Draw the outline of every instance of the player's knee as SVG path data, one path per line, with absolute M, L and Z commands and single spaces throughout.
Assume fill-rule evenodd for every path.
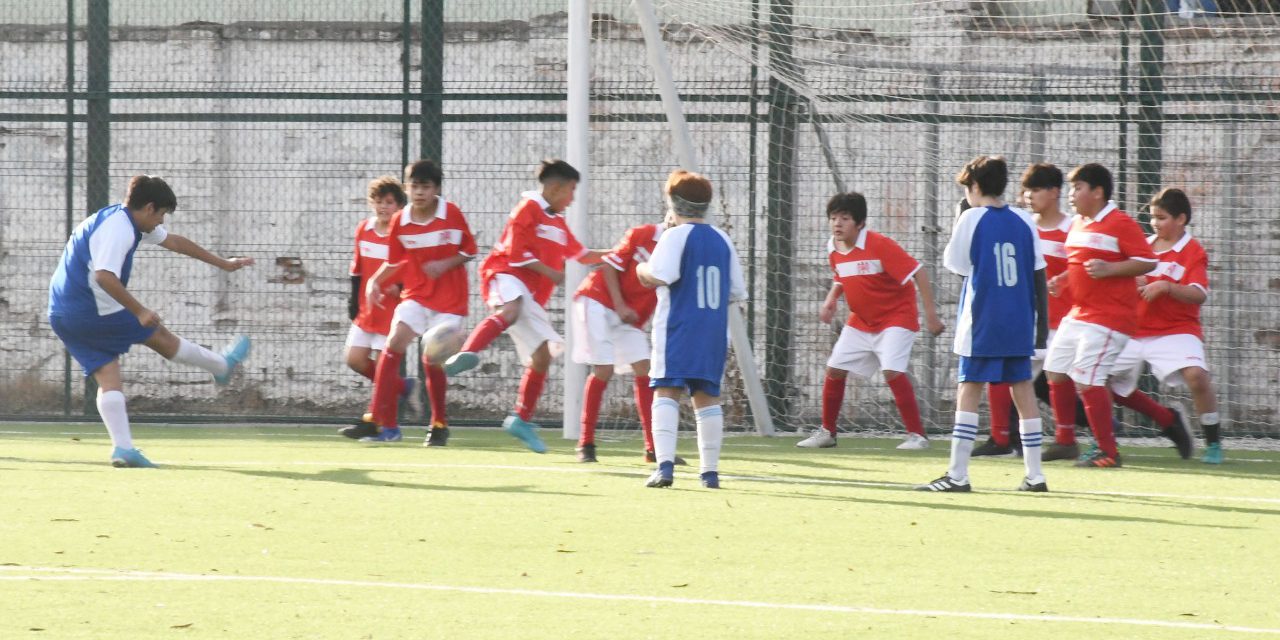
M 503 304 L 498 314 L 508 326 L 513 324 L 519 319 L 523 304 L 523 298 L 518 298 Z
M 1183 377 L 1189 389 L 1193 391 L 1202 391 L 1208 389 L 1211 383 L 1211 378 L 1207 370 L 1199 367 L 1189 367 L 1182 370 Z
M 838 380 L 843 380 L 847 378 L 847 373 L 845 370 L 829 367 L 828 367 L 826 371 L 826 377 Z
M 593 367 L 592 372 L 593 377 L 603 382 L 608 382 L 611 378 L 614 371 L 612 366 L 604 365 L 598 365 Z
M 882 371 L 885 382 L 891 382 L 903 375 L 903 372 L 899 371 L 886 370 Z
M 367 368 L 369 360 L 368 353 L 361 350 L 349 349 L 346 354 L 346 363 L 349 368 L 358 373 L 362 372 Z
M 633 373 L 637 376 L 646 377 L 649 375 L 650 367 L 650 360 L 643 360 L 632 364 Z

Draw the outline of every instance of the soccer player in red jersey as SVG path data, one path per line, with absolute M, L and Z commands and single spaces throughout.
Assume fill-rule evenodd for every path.
M 653 390 L 649 387 L 650 344 L 644 328 L 657 304 L 656 290 L 642 284 L 636 274 L 636 266 L 647 261 L 668 223 L 639 225 L 628 230 L 616 246 L 602 258 L 603 266 L 591 272 L 576 291 L 571 319 L 577 339 L 572 356 L 575 362 L 589 365 L 591 370 L 584 387 L 580 437 L 577 449 L 579 461 L 596 462 L 594 434 L 605 389 L 613 374 L 629 369 L 634 372 L 634 396 L 643 432 L 646 462 L 656 462 L 652 431 L 652 414 Z
M 384 349 L 395 305 L 374 306 L 366 300 L 364 291 L 368 282 L 385 262 L 388 254 L 387 241 L 392 217 L 407 204 L 407 198 L 398 180 L 387 175 L 369 182 L 367 200 L 374 214 L 361 221 L 355 229 L 355 249 L 349 271 L 352 285 L 348 305 L 348 313 L 352 324 L 346 340 L 345 362 L 353 371 L 373 381 L 378 354 Z M 354 438 L 376 435 L 378 429 L 370 422 L 362 422 L 340 429 L 339 434 Z M 383 289 L 392 299 L 398 299 L 401 287 L 400 283 L 391 283 Z M 409 393 L 416 385 L 412 379 L 405 379 L 404 393 Z
M 867 206 L 863 195 L 852 192 L 835 195 L 828 201 L 827 210 L 832 236 L 828 244 L 828 262 L 833 274 L 833 283 L 819 314 L 820 321 L 827 325 L 832 321 L 842 292 L 850 313 L 828 361 L 822 396 L 822 428 L 796 445 L 805 448 L 836 447 L 836 423 L 843 400 L 848 372 L 869 379 L 880 371 L 891 390 L 907 431 L 907 439 L 896 448 L 914 450 L 928 448 L 915 391 L 907 371 L 912 346 L 919 330 L 916 290 L 918 286 L 928 331 L 936 336 L 946 328 L 937 313 L 931 283 L 922 265 L 891 239 L 866 228 Z
M 1103 468 L 1120 466 L 1121 462 L 1112 425 L 1112 399 L 1105 382 L 1125 345 L 1137 329 L 1138 293 L 1134 279 L 1155 269 L 1157 260 L 1136 221 L 1110 201 L 1113 183 L 1111 173 L 1100 164 L 1090 163 L 1075 168 L 1066 179 L 1071 183 L 1070 200 L 1076 212 L 1066 239 L 1068 269 L 1048 282 L 1051 296 L 1069 292 L 1074 303 L 1067 317 L 1062 320 L 1047 353 L 1044 368 L 1048 375 L 1055 421 L 1058 426 L 1075 424 L 1076 384 L 1098 447 L 1076 462 L 1077 466 Z
M 391 333 L 377 363 L 373 397 L 369 407 L 380 433 L 361 439 L 373 442 L 395 442 L 403 439 L 398 424 L 398 398 L 404 383 L 399 373 L 405 350 L 411 342 L 434 327 L 445 324 L 459 326 L 468 312 L 468 277 L 463 265 L 477 254 L 475 240 L 460 209 L 441 195 L 442 170 L 431 160 L 418 160 L 405 169 L 405 181 L 409 187 L 410 204 L 392 218 L 389 232 L 387 260 L 366 286 L 366 297 L 375 307 L 395 304 L 382 293 L 383 285 L 394 278 L 402 279 L 404 286 L 393 316 Z M 432 418 L 425 446 L 445 446 L 448 438 L 445 394 L 448 381 L 440 363 L 424 362 Z
M 1150 201 L 1151 223 L 1156 233 L 1147 238 L 1160 262 L 1155 270 L 1139 280 L 1138 329 L 1118 359 L 1109 382 L 1117 404 L 1136 410 L 1152 418 L 1173 442 L 1184 459 L 1192 455 L 1194 443 L 1182 411 L 1160 405 L 1136 387 L 1144 363 L 1150 364 L 1153 374 L 1166 385 L 1189 387 L 1204 432 L 1207 448 L 1202 460 L 1211 464 L 1222 463 L 1217 401 L 1205 358 L 1200 310 L 1208 295 L 1207 252 L 1186 228 L 1192 217 L 1190 200 L 1181 189 L 1165 188 Z
M 503 428 L 538 453 L 546 452 L 546 447 L 536 432 L 537 426 L 530 421 L 543 388 L 552 359 L 563 350 L 563 341 L 552 325 L 545 308 L 556 286 L 564 280 L 564 263 L 571 259 L 584 264 L 599 263 L 606 251 L 585 249 L 571 232 L 562 214 L 572 201 L 581 174 L 564 160 L 545 160 L 537 173 L 542 190 L 526 192 L 510 214 L 500 239 L 480 267 L 482 295 L 494 312 L 474 328 L 459 352 L 445 362 L 445 371 L 451 376 L 475 368 L 480 363 L 479 354 L 502 333 L 507 332 L 515 344 L 520 360 L 526 365 L 513 414 L 504 419 Z

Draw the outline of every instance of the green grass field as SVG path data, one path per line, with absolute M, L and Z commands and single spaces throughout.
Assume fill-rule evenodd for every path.
M 673 490 L 646 489 L 638 439 L 602 442 L 600 465 L 577 464 L 569 441 L 552 440 L 548 455 L 531 454 L 498 430 L 457 429 L 448 449 L 423 449 L 420 434 L 398 446 L 370 447 L 339 438 L 329 428 L 137 426 L 134 437 L 161 470 L 114 470 L 106 462 L 110 446 L 101 425 L 4 425 L 0 474 L 0 638 L 847 638 L 1201 638 L 1280 634 L 1280 453 L 1228 451 L 1228 464 L 1212 469 L 1163 449 L 1126 449 L 1126 469 L 1094 471 L 1047 464 L 1051 494 L 1018 494 L 1021 461 L 980 459 L 971 467 L 975 494 L 939 495 L 908 491 L 945 470 L 946 441 L 927 452 L 897 452 L 890 440 L 844 439 L 837 450 L 798 450 L 793 439 L 729 438 L 723 458 L 724 490 L 702 490 L 694 472 L 679 473 Z M 682 438 L 680 452 L 694 462 L 696 444 Z

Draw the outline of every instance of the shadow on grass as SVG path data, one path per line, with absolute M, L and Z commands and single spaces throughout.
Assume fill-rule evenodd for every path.
M 1215 524 L 1199 524 L 1167 519 L 1054 510 L 1031 508 L 1007 508 L 983 506 L 951 501 L 941 502 L 889 500 L 861 497 L 842 497 L 803 493 L 785 493 L 749 490 L 745 492 L 766 495 L 847 503 L 902 507 L 944 511 L 952 511 L 1009 516 L 1023 518 L 1040 518 L 1099 521 L 1104 522 L 1142 523 L 1213 529 L 1253 529 L 1249 527 Z M 958 495 L 953 497 L 921 492 L 921 498 L 928 496 L 950 500 L 957 499 L 964 500 L 966 496 Z M 902 491 L 901 487 L 864 487 L 871 489 Z M 1027 496 L 1031 499 L 1044 500 L 1042 496 Z
M 303 482 L 328 482 L 341 484 L 452 492 L 503 493 L 576 497 L 598 497 L 593 494 L 543 490 L 527 485 L 490 486 L 486 487 L 424 484 L 420 483 L 392 482 L 372 478 L 371 474 L 376 471 L 387 471 L 383 469 L 357 469 L 345 468 L 327 469 L 312 473 L 285 471 L 271 471 L 209 465 L 180 465 L 168 468 L 187 470 L 214 471 L 264 478 Z

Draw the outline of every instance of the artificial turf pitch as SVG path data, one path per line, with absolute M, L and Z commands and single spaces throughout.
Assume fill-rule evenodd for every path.
M 1127 448 L 1123 470 L 1075 469 L 1063 462 L 1047 463 L 1050 494 L 1014 493 L 1023 469 L 1018 459 L 977 459 L 971 467 L 973 494 L 927 494 L 908 490 L 945 471 L 947 441 L 926 452 L 899 452 L 889 440 L 844 438 L 837 449 L 800 450 L 792 438 L 729 437 L 721 463 L 723 490 L 702 489 L 694 469 L 680 468 L 673 489 L 647 489 L 638 436 L 600 442 L 598 465 L 576 463 L 571 442 L 549 437 L 550 454 L 534 455 L 499 430 L 457 429 L 447 449 L 423 449 L 420 429 L 398 445 L 368 446 L 340 438 L 329 428 L 135 426 L 135 439 L 161 469 L 112 469 L 107 462 L 110 447 L 102 426 L 7 424 L 0 427 L 0 638 L 846 638 L 1215 638 L 1280 635 L 1280 453 L 1231 450 L 1220 468 L 1177 459 L 1172 450 Z M 680 452 L 696 465 L 695 441 L 681 438 Z

